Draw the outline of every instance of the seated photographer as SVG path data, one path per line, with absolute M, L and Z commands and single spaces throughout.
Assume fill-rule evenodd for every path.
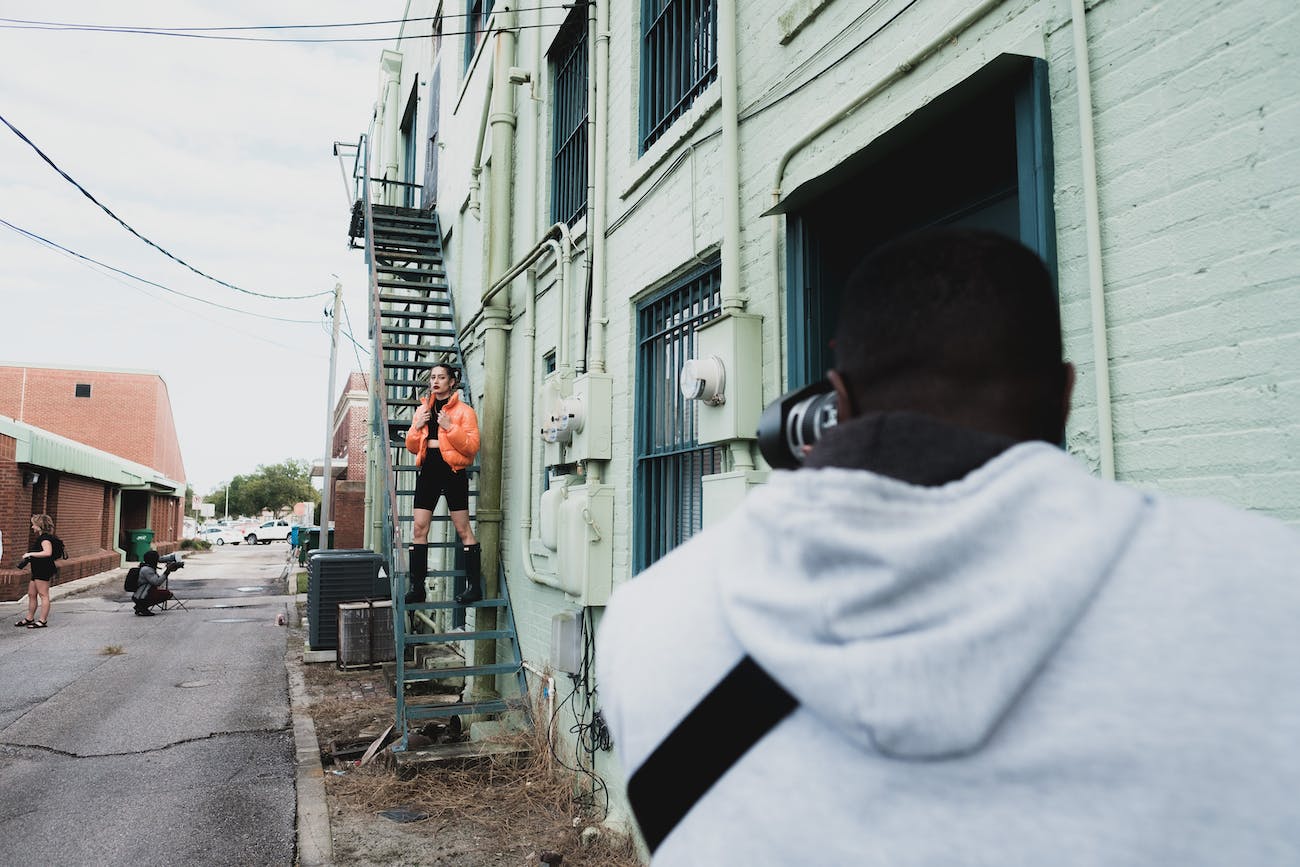
M 160 556 L 156 550 L 148 550 L 143 556 L 139 574 L 139 585 L 132 595 L 136 616 L 155 616 L 151 608 L 173 598 L 173 594 L 163 586 L 171 572 L 182 567 L 183 563 L 171 559 L 160 572 L 159 568 Z

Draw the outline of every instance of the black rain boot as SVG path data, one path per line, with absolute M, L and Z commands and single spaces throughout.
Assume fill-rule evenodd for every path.
M 426 602 L 426 591 L 425 584 L 428 568 L 428 556 L 429 544 L 411 544 L 409 551 L 409 574 L 410 588 L 405 597 L 405 605 L 411 605 Z
M 465 591 L 455 597 L 456 603 L 466 605 L 481 600 L 483 596 L 481 577 L 481 547 L 478 543 L 463 547 L 467 585 Z

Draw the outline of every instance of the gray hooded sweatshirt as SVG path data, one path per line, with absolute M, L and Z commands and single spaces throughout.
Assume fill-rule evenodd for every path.
M 700 799 L 656 852 L 655 864 L 708 865 L 1239 865 L 1300 864 L 1300 535 L 1283 524 L 1213 503 L 1163 497 L 1094 478 L 1067 454 L 1040 442 L 1010 448 L 956 482 L 925 488 L 863 470 L 830 468 L 777 473 L 733 512 L 618 589 L 600 626 L 597 660 L 601 701 L 624 770 L 629 776 L 739 660 L 747 654 L 798 700 L 798 707 L 750 750 Z

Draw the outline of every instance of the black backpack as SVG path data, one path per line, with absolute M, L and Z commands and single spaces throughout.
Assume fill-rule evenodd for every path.
M 136 566 L 128 569 L 124 581 L 123 587 L 125 592 L 133 593 L 139 588 L 139 579 L 140 567 Z

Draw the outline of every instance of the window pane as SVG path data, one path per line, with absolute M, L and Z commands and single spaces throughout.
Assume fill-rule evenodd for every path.
M 702 477 L 722 470 L 722 448 L 699 445 L 696 439 L 696 403 L 683 399 L 676 383 L 682 363 L 695 355 L 695 329 L 719 314 L 720 268 L 715 264 L 688 277 L 663 295 L 639 306 L 638 319 L 635 498 L 637 510 L 634 569 L 643 569 L 698 531 L 702 524 Z

